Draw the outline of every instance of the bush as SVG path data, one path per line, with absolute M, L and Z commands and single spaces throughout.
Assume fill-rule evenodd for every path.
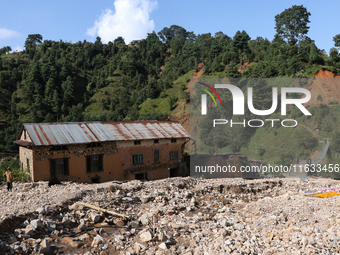
M 9 157 L 4 159 L 0 164 L 0 172 L 2 179 L 3 177 L 4 182 L 6 182 L 6 178 L 2 176 L 7 170 L 8 167 L 10 167 L 12 171 L 13 175 L 14 181 L 26 182 L 30 181 L 29 169 L 20 170 L 20 163 L 19 158 L 17 155 L 15 158 Z
M 177 102 L 178 98 L 174 95 L 171 95 L 168 99 L 169 106 L 169 110 L 172 111 L 174 107 L 176 102 Z
M 190 102 L 190 92 L 186 91 L 181 91 L 181 99 L 185 99 L 187 101 L 185 102 Z

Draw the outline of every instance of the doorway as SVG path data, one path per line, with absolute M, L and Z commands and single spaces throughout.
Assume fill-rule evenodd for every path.
M 170 171 L 170 177 L 178 177 L 179 175 L 179 168 L 171 168 Z
M 136 174 L 135 177 L 136 180 L 147 180 L 147 173 L 138 173 L 140 174 Z
M 100 183 L 100 177 L 93 177 L 92 179 L 91 177 L 91 182 L 94 183 Z

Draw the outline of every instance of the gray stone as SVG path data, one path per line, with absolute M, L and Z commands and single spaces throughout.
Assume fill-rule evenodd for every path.
M 147 232 L 144 232 L 140 234 L 140 238 L 141 242 L 147 242 L 151 240 L 152 240 L 152 236 L 150 232 L 149 231 L 145 231 Z
M 220 225 L 224 227 L 229 226 L 229 223 L 225 220 L 223 220 L 219 222 L 219 226 Z
M 126 194 L 121 190 L 117 190 L 115 193 L 115 194 L 120 196 L 124 196 Z
M 22 249 L 22 247 L 16 244 L 16 245 L 13 246 L 13 248 L 16 252 L 20 252 Z
M 122 235 L 117 235 L 115 238 L 116 243 L 117 242 L 126 240 L 124 239 L 126 238 Z
M 96 235 L 92 242 L 91 247 L 95 247 L 99 245 L 100 244 L 104 243 L 104 239 L 99 235 Z
M 308 244 L 313 245 L 316 243 L 313 237 L 309 236 L 308 239 Z
M 144 194 L 141 198 L 141 202 L 144 203 L 148 203 L 150 201 L 150 197 L 148 196 L 144 196 Z
M 86 224 L 85 223 L 81 223 L 78 227 L 78 229 L 80 229 L 82 231 L 86 231 L 88 228 Z
M 36 211 L 38 213 L 42 215 L 45 215 L 49 213 L 50 209 L 50 207 L 48 206 L 41 206 L 43 207 L 39 207 Z
M 163 241 L 161 244 L 160 243 L 158 247 L 163 250 L 167 250 L 168 249 L 167 246 Z
M 38 219 L 34 220 L 32 220 L 30 224 L 32 225 L 34 229 L 41 228 L 43 226 L 42 222 Z
M 96 223 L 100 222 L 101 216 L 100 214 L 93 212 L 91 214 L 91 220 L 95 223 Z
M 80 204 L 76 203 L 75 203 L 69 207 L 71 210 L 77 210 L 75 211 L 79 210 L 83 210 L 84 208 L 84 206 Z
M 90 240 L 90 236 L 86 233 L 78 237 L 78 240 L 85 242 L 88 242 Z
M 59 236 L 60 232 L 61 231 L 55 230 L 51 232 L 53 233 L 52 234 Z
M 23 242 L 22 241 L 20 245 L 21 247 L 23 252 L 27 252 L 28 248 L 29 247 L 27 243 Z
M 50 253 L 50 245 L 49 243 L 45 238 L 40 244 L 39 254 L 44 254 L 46 255 Z
M 52 224 L 48 226 L 48 231 L 51 232 L 55 230 L 56 228 L 56 224 Z
M 32 225 L 28 225 L 25 229 L 25 234 L 28 235 L 32 235 L 34 233 L 34 229 Z
M 139 227 L 139 223 L 135 221 L 131 221 L 130 224 L 132 228 L 138 228 Z
M 19 236 L 20 234 L 24 233 L 24 230 L 20 229 L 15 229 L 14 232 L 15 236 Z
M 239 230 L 241 231 L 246 227 L 242 224 L 238 223 L 239 224 L 235 224 L 234 227 Z
M 63 217 L 62 222 L 63 225 L 66 225 L 71 224 L 71 220 L 67 217 Z
M 134 246 L 134 251 L 136 254 L 140 254 L 140 252 L 145 250 L 147 248 L 145 246 L 141 244 L 136 242 Z
M 303 237 L 301 241 L 301 242 L 304 248 L 308 243 L 308 238 L 307 237 Z
M 230 245 L 231 243 L 231 241 L 229 239 L 224 242 L 226 245 Z

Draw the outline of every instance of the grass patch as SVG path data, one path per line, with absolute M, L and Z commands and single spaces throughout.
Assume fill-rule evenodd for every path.
M 172 88 L 166 90 L 162 92 L 162 97 L 154 99 L 148 99 L 140 105 L 140 110 L 138 111 L 142 114 L 146 114 L 151 112 L 158 113 L 166 113 L 169 115 L 174 108 L 176 108 L 184 90 L 187 89 L 187 85 L 192 75 L 193 71 L 191 70 L 174 81 L 173 84 Z M 169 102 L 171 97 L 173 98 L 177 98 L 176 102 L 172 104 L 172 108 L 170 111 L 170 106 Z

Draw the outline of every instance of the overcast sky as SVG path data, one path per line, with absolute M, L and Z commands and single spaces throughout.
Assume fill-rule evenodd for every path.
M 286 0 L 282 1 L 246 0 L 241 1 L 217 0 L 208 1 L 188 0 L 103 0 L 99 1 L 87 0 L 56 1 L 36 0 L 24 1 L 14 0 L 10 1 L 3 1 L 0 11 L 0 47 L 11 46 L 13 50 L 22 50 L 28 34 L 41 34 L 44 39 L 76 42 L 85 40 L 94 41 L 99 35 L 104 43 L 111 41 L 121 35 L 127 44 L 132 40 L 145 38 L 152 31 L 158 32 L 164 27 L 169 27 L 173 25 L 179 25 L 196 34 L 209 33 L 213 35 L 217 32 L 221 31 L 232 38 L 238 30 L 245 30 L 253 40 L 259 36 L 272 40 L 275 34 L 275 16 L 293 5 L 304 5 L 311 14 L 309 24 L 310 28 L 308 36 L 315 41 L 318 48 L 325 49 L 327 53 L 334 46 L 333 35 L 340 34 L 339 21 L 340 1 L 317 1 L 313 0 L 297 1 Z

